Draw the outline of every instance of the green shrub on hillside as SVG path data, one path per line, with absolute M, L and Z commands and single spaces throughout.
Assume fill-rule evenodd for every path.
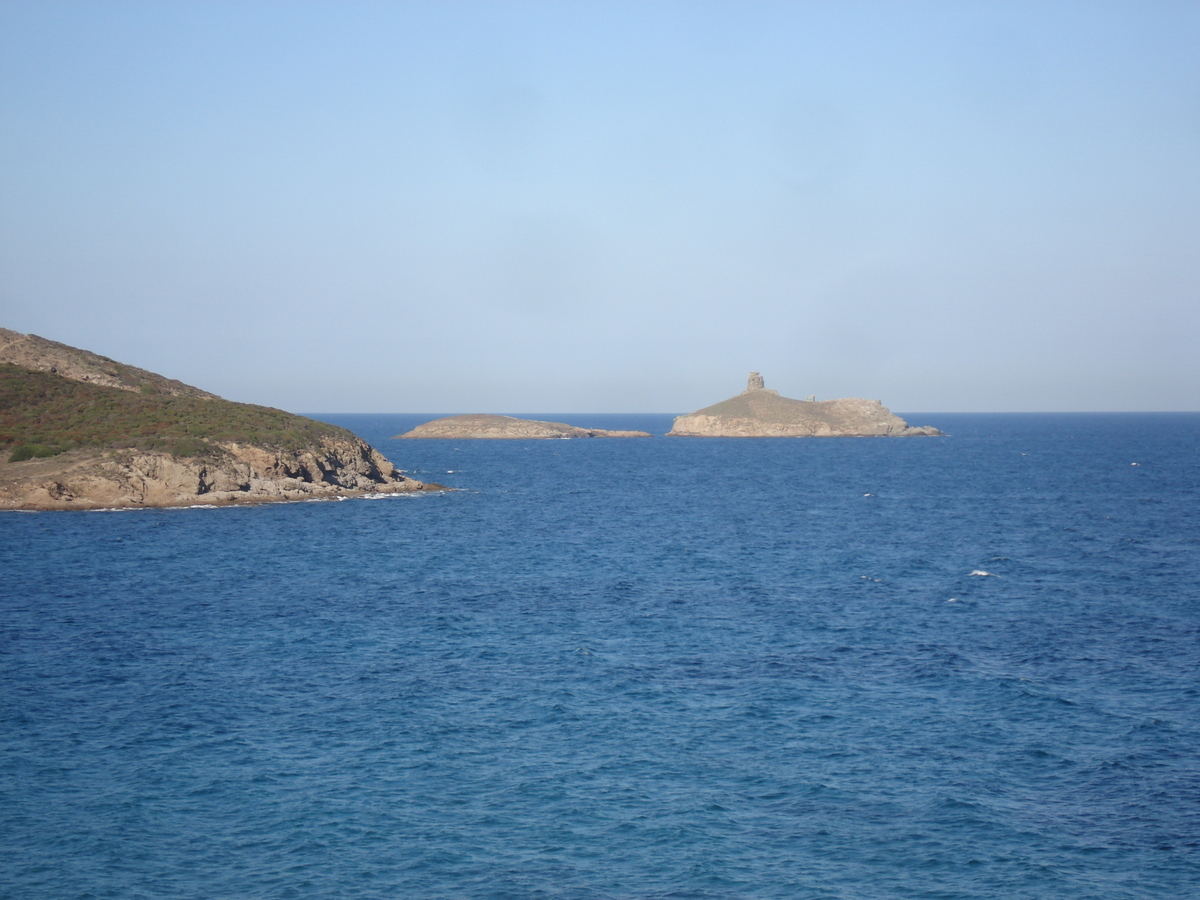
M 53 454 L 79 447 L 102 447 L 164 450 L 177 456 L 200 457 L 222 455 L 215 442 L 239 442 L 289 451 L 315 446 L 323 436 L 354 437 L 344 429 L 271 408 L 214 399 L 180 397 L 102 387 L 12 365 L 0 363 L 0 444 L 13 446 L 11 461 Z
M 41 458 L 54 456 L 63 451 L 64 448 L 54 447 L 49 447 L 38 444 L 21 444 L 14 449 L 9 457 L 9 462 L 17 462 L 34 458 Z

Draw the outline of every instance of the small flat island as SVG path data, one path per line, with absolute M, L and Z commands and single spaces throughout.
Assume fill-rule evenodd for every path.
M 406 433 L 394 437 L 402 439 L 545 439 L 650 437 L 649 433 L 641 431 L 619 431 L 581 428 L 563 423 L 523 419 L 509 416 L 485 414 L 466 414 L 437 419 L 423 424 Z
M 935 436 L 943 433 L 931 426 L 913 427 L 887 409 L 880 401 L 855 398 L 818 401 L 812 398 L 802 401 L 783 397 L 776 391 L 766 388 L 763 377 L 757 372 L 751 372 L 744 392 L 729 399 L 689 414 L 677 417 L 668 436 L 757 437 L 903 436 Z

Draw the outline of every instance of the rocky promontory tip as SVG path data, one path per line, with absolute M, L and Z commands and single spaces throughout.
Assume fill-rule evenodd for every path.
M 468 414 L 442 418 L 420 425 L 408 432 L 394 437 L 401 439 L 545 439 L 650 437 L 649 432 L 594 429 L 581 428 L 563 423 L 523 419 L 509 416 L 485 414 Z
M 89 352 L 0 328 L 0 509 L 82 509 L 173 506 L 339 498 L 379 493 L 401 493 L 444 489 L 408 478 L 371 446 L 345 429 L 267 407 L 230 402 L 190 386 Z
M 766 387 L 763 377 L 757 372 L 751 372 L 745 391 L 729 399 L 689 414 L 677 417 L 668 436 L 755 437 L 900 436 L 919 436 L 940 435 L 941 431 L 930 426 L 913 427 L 884 407 L 880 401 L 855 398 L 819 401 L 812 397 L 803 401 L 784 397 Z

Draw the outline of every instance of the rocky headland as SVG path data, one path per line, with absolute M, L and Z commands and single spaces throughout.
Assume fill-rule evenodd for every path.
M 746 390 L 732 398 L 675 419 L 669 436 L 748 437 L 908 436 L 940 435 L 941 431 L 930 426 L 913 427 L 884 407 L 880 401 L 852 398 L 823 401 L 790 399 L 766 388 L 762 376 L 755 372 L 750 375 Z
M 500 415 L 479 414 L 466 414 L 437 419 L 420 425 L 408 432 L 394 437 L 405 439 L 543 439 L 651 437 L 648 432 L 593 429 L 582 428 L 562 423 L 531 420 Z
M 408 478 L 375 449 L 345 429 L 266 407 L 231 402 L 177 381 L 39 337 L 0 329 L 0 509 L 83 509 L 221 504 L 318 499 L 445 489 Z

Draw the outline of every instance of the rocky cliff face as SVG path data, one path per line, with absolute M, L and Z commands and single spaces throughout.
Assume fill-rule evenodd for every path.
M 676 418 L 669 436 L 750 437 L 907 436 L 936 435 L 942 433 L 931 427 L 911 427 L 902 419 L 893 414 L 878 401 L 853 398 L 824 401 L 801 401 L 783 397 L 765 387 L 759 373 L 751 373 L 747 389 L 741 394 L 693 413 Z
M 443 418 L 425 423 L 406 433 L 395 437 L 407 439 L 426 438 L 457 439 L 554 439 L 600 437 L 650 437 L 649 433 L 638 431 L 617 431 L 598 429 L 586 429 L 562 423 L 538 421 L 499 415 L 470 414 Z
M 77 450 L 44 459 L 33 459 L 14 463 L 0 462 L 0 509 L 82 509 L 250 503 L 269 501 L 331 499 L 379 493 L 403 493 L 443 489 L 408 478 L 364 441 L 332 438 L 321 441 L 321 446 L 299 451 L 281 451 L 259 446 L 230 443 L 218 444 L 225 453 L 219 458 L 178 458 L 167 453 L 133 450 Z

